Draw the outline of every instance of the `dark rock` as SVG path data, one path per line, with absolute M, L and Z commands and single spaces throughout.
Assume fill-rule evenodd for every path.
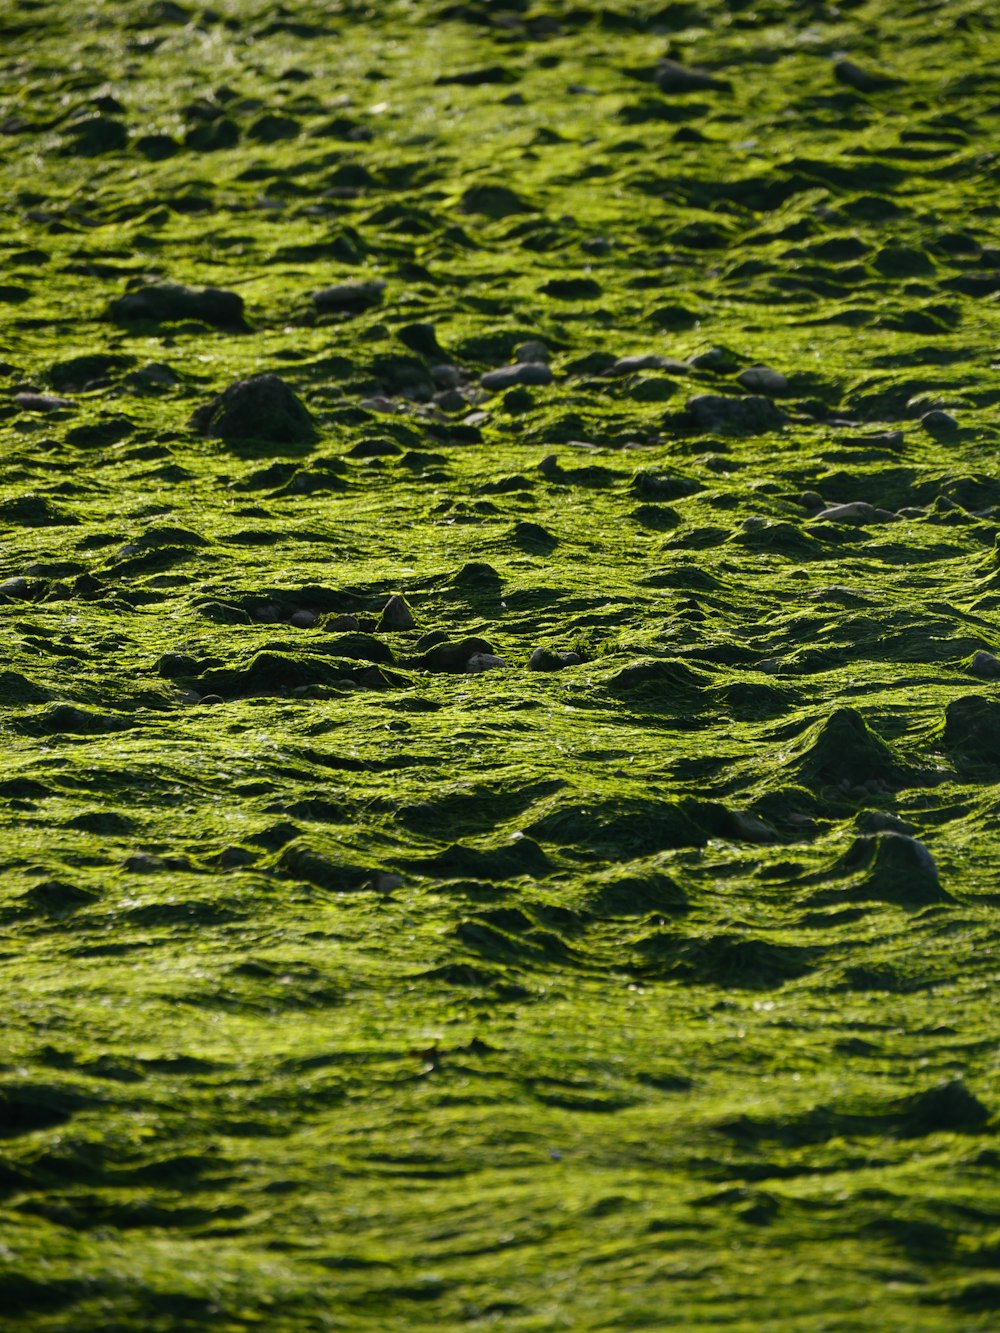
M 285 382 L 274 374 L 261 374 L 235 383 L 195 412 L 190 419 L 190 426 L 203 436 L 228 440 L 258 439 L 279 443 L 309 443 L 318 437 L 311 414 Z
M 492 645 L 480 638 L 472 636 L 456 642 L 446 640 L 431 647 L 418 658 L 415 664 L 418 668 L 434 672 L 463 672 L 467 670 L 470 659 L 477 655 L 495 656 Z
M 386 284 L 380 280 L 337 284 L 315 291 L 311 295 L 317 310 L 320 314 L 333 313 L 359 313 L 376 305 L 381 301 Z
M 235 292 L 212 287 L 197 288 L 170 282 L 163 282 L 143 286 L 129 292 L 111 303 L 107 314 L 116 322 L 125 323 L 145 321 L 159 323 L 196 320 L 227 331 L 247 331 L 243 299 Z
M 252 140 L 264 143 L 271 143 L 297 138 L 301 129 L 299 122 L 290 117 L 265 112 L 248 128 L 247 137 Z
M 818 727 L 813 741 L 803 754 L 799 766 L 799 779 L 808 786 L 815 787 L 843 783 L 859 786 L 873 780 L 898 784 L 904 770 L 886 743 L 871 730 L 858 712 L 850 708 L 838 708 Z
M 141 136 L 137 138 L 134 144 L 135 149 L 148 161 L 163 161 L 177 154 L 180 150 L 180 144 L 168 134 L 162 133 L 155 133 Z
M 864 868 L 867 872 L 862 884 L 851 892 L 852 899 L 869 897 L 903 906 L 919 907 L 951 900 L 951 896 L 942 888 L 934 858 L 925 846 L 912 836 L 897 831 L 882 831 L 858 837 L 836 867 L 840 871 L 855 872 Z
M 834 75 L 839 82 L 860 92 L 868 93 L 880 91 L 897 85 L 897 79 L 881 74 L 869 72 L 848 59 L 841 59 L 834 64 Z
M 994 766 L 1000 765 L 1000 702 L 974 695 L 968 695 L 952 701 L 946 708 L 943 740 L 948 748 L 976 761 Z
M 678 423 L 699 430 L 738 434 L 759 434 L 781 429 L 788 418 L 769 398 L 757 395 L 730 397 L 705 393 L 689 399 Z
M 213 120 L 200 122 L 192 126 L 184 133 L 184 145 L 196 152 L 214 152 L 234 147 L 239 141 L 239 129 L 236 123 L 227 117 L 222 116 Z
M 660 61 L 656 71 L 655 78 L 657 85 L 662 92 L 671 93 L 684 93 L 698 91 L 731 91 L 732 86 L 728 80 L 718 78 L 701 69 L 688 67 L 665 57 Z
M 415 620 L 404 598 L 397 594 L 391 597 L 383 609 L 378 625 L 379 631 L 396 630 L 409 630 L 415 628 Z
M 75 408 L 76 404 L 71 400 L 54 395 L 43 394 L 27 391 L 14 394 L 14 402 L 21 410 L 45 413 L 52 413 Z
M 47 378 L 58 392 L 76 392 L 104 386 L 113 379 L 116 372 L 127 370 L 134 364 L 134 358 L 125 355 L 92 354 L 75 357 L 55 364 L 50 368 Z
M 713 373 L 724 374 L 734 373 L 740 368 L 741 358 L 729 348 L 719 346 L 715 346 L 695 355 L 690 358 L 688 363 L 692 368 Z
M 553 376 L 549 367 L 545 363 L 533 361 L 513 364 L 484 373 L 479 380 L 482 387 L 494 392 L 520 385 L 545 385 L 552 382 Z
M 497 219 L 535 210 L 516 193 L 506 186 L 485 184 L 471 187 L 465 191 L 461 201 L 461 210 L 466 213 L 477 214 Z
M 959 429 L 959 424 L 955 417 L 948 412 L 940 409 L 934 409 L 921 416 L 920 423 L 927 432 L 936 438 L 947 438 L 955 436 Z
M 63 151 L 64 155 L 91 157 L 122 150 L 126 147 L 128 139 L 126 127 L 122 122 L 107 115 L 98 114 L 86 117 L 71 124 L 67 129 Z

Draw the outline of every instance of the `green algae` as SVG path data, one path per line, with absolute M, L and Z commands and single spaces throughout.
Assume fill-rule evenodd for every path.
M 0 19 L 3 177 L 0 391 L 4 752 L 1 916 L 8 1016 L 0 1079 L 0 1297 L 14 1329 L 871 1328 L 988 1329 L 1000 1300 L 996 1163 L 996 681 L 972 663 L 997 649 L 997 213 L 987 132 L 997 122 L 996 21 L 988 4 L 478 4 L 127 6 L 39 3 Z M 199 431 L 229 385 L 276 375 L 304 405 L 306 430 Z M 546 353 L 550 368 L 493 393 L 481 375 Z M 868 94 L 833 73 L 843 53 L 887 83 Z M 679 91 L 663 57 L 709 72 L 703 87 Z M 414 627 L 388 629 L 380 615 L 392 595 L 404 596 Z M 764 393 L 737 376 L 758 365 L 786 377 Z M 472 653 L 500 655 L 504 668 L 468 672 Z M 955 430 L 921 424 L 934 408 L 953 414 Z M 557 670 L 527 669 L 536 647 Z

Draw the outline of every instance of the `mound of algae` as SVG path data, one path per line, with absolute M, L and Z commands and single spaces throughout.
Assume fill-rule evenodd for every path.
M 997 341 L 1000 324 L 995 141 L 1000 115 L 996 7 L 983 0 L 705 0 L 695 3 L 391 0 L 385 3 L 32 1 L 0 12 L 0 419 L 3 1047 L 0 1053 L 0 1304 L 3 1326 L 32 1333 L 476 1329 L 984 1330 L 995 1327 L 1000 1294 L 995 980 L 1000 609 Z

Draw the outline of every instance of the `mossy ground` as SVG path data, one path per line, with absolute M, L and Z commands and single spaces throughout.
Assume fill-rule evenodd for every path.
M 2 440 L 2 588 L 4 1045 L 0 1060 L 0 1303 L 11 1328 L 29 1330 L 598 1329 L 987 1330 L 1000 1307 L 996 955 L 1000 699 L 988 655 L 1000 648 L 997 130 L 1000 125 L 997 18 L 987 0 L 655 4 L 220 2 L 214 7 L 37 1 L 0 17 Z M 278 373 L 313 413 L 317 441 L 206 438 L 191 415 L 235 379 Z M 223 288 L 243 297 L 246 323 L 124 318 L 116 301 L 154 281 Z M 759 434 L 712 425 L 685 406 L 698 394 L 743 397 L 737 373 L 759 362 L 788 378 Z M 425 670 L 427 631 L 483 639 L 508 665 L 482 674 Z M 477 382 L 533 339 L 549 348 L 553 382 L 488 394 Z M 665 54 L 730 85 L 675 95 L 654 81 Z M 842 55 L 894 81 L 868 95 L 834 76 Z M 362 281 L 378 283 L 338 314 L 311 293 Z M 403 592 L 417 628 L 379 632 L 380 610 Z M 552 673 L 526 669 L 538 645 L 583 659 Z M 857 500 L 884 512 L 846 522 L 818 515 Z M 430 373 L 437 362 L 460 370 L 450 401 Z M 936 407 L 955 417 L 951 431 L 920 423 Z M 615 359 L 644 353 L 663 364 L 616 369 Z

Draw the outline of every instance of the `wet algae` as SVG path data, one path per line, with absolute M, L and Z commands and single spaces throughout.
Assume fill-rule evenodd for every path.
M 0 1305 L 17 1330 L 637 1329 L 986 1330 L 1000 1307 L 996 965 L 1000 638 L 998 24 L 987 0 L 704 0 L 704 4 L 253 0 L 135 5 L 39 0 L 0 12 L 0 416 L 3 1044 L 0 1054 Z

